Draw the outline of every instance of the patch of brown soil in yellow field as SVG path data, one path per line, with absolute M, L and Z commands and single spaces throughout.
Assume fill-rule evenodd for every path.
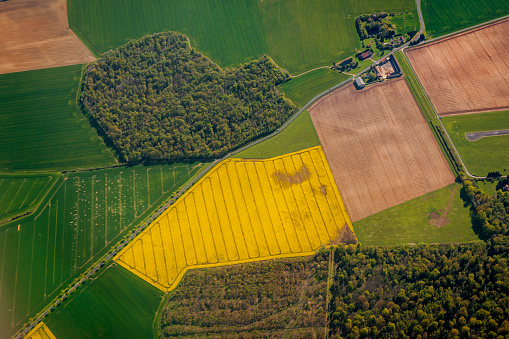
M 331 241 L 330 245 L 337 245 L 341 243 L 343 243 L 349 245 L 353 244 L 353 245 L 357 244 L 357 239 L 355 235 L 350 228 L 346 222 L 343 227 L 339 232 L 338 237 Z
M 301 183 L 310 178 L 310 173 L 305 165 L 303 165 L 300 170 L 292 174 L 293 173 L 281 172 L 274 172 L 273 176 L 277 183 L 281 184 L 283 186 L 288 186 Z

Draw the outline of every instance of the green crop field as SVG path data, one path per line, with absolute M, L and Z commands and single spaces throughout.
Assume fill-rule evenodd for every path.
M 427 38 L 440 36 L 449 33 L 493 19 L 509 14 L 509 0 L 492 1 L 478 0 L 451 1 L 435 0 L 423 0 L 421 4 L 427 34 Z
M 24 322 L 70 283 L 70 281 L 93 263 L 94 258 L 100 257 L 130 229 L 138 224 L 175 191 L 202 169 L 203 163 L 186 164 L 160 165 L 150 167 L 140 166 L 74 173 L 70 173 L 60 178 L 36 212 L 31 215 L 0 227 L 0 337 L 4 337 L 9 331 Z
M 415 0 L 364 0 L 360 1 L 350 0 L 343 1 L 331 0 L 318 1 L 306 0 L 296 2 L 288 0 L 241 0 L 237 1 L 221 0 L 191 0 L 187 1 L 169 0 L 151 0 L 136 2 L 128 0 L 68 0 L 69 24 L 75 33 L 97 54 L 119 46 L 131 38 L 138 38 L 145 34 L 173 30 L 182 32 L 188 35 L 193 46 L 222 66 L 232 66 L 268 54 L 282 67 L 295 74 L 320 66 L 329 65 L 355 53 L 360 45 L 353 23 L 356 16 L 360 14 L 383 11 L 392 12 L 412 12 L 416 17 Z
M 87 282 L 82 288 L 78 289 L 74 296 L 62 306 L 58 307 L 45 322 L 57 339 L 58 338 L 154 338 L 152 326 L 158 308 L 164 293 L 121 267 L 115 265 L 109 267 L 91 282 Z
M 287 97 L 293 101 L 298 107 L 302 107 L 317 95 L 351 77 L 350 76 L 328 68 L 322 68 L 310 72 L 295 78 L 291 78 L 290 80 L 279 86 L 279 90 L 283 91 Z
M 269 158 L 297 151 L 314 146 L 321 145 L 308 112 L 304 111 L 286 128 L 277 135 L 262 142 L 239 153 L 233 156 L 239 158 Z
M 60 170 L 78 168 L 90 168 L 115 164 L 115 159 L 75 104 L 82 71 L 82 65 L 64 67 L 0 75 L 0 146 L 0 170 Z
M 465 133 L 472 132 L 487 131 L 505 129 L 509 129 L 509 111 L 501 111 L 497 112 L 493 112 L 452 116 L 442 118 L 442 121 L 465 164 L 469 172 L 474 175 L 481 176 L 485 176 L 490 172 L 498 171 L 503 175 L 509 175 L 509 160 L 507 156 L 507 151 L 509 148 L 509 135 L 501 136 L 484 137 L 476 141 L 468 141 L 465 136 Z
M 465 242 L 479 240 L 472 228 L 469 208 L 464 206 L 464 202 L 460 196 L 461 185 L 453 184 L 446 187 L 401 204 L 354 223 L 354 228 L 359 241 L 365 245 L 391 245 L 413 243 L 424 243 Z M 432 224 L 435 221 L 438 225 Z
M 5 223 L 5 221 L 16 216 L 27 212 L 34 208 L 46 195 L 46 194 L 58 177 L 56 173 L 49 173 L 25 174 L 21 175 L 17 174 L 4 174 L 0 173 L 0 192 L 2 192 L 0 196 L 0 224 Z

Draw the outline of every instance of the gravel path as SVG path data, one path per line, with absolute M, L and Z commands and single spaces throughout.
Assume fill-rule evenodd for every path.
M 481 132 L 477 132 L 465 133 L 467 140 L 471 141 L 475 141 L 480 139 L 480 138 L 493 136 L 508 135 L 509 135 L 509 129 L 503 129 L 505 130 L 485 131 Z

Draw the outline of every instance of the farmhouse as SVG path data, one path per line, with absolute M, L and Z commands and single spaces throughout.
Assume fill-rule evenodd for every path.
M 355 82 L 355 87 L 359 90 L 365 87 L 365 83 L 361 77 L 357 77 L 356 79 L 355 77 L 354 84 Z
M 372 56 L 373 53 L 371 51 L 367 51 L 363 53 L 358 57 L 361 61 L 366 59 Z
M 396 60 L 392 54 L 386 58 L 383 58 L 375 68 L 376 74 L 380 81 L 384 81 L 383 80 L 401 76 L 403 74 Z

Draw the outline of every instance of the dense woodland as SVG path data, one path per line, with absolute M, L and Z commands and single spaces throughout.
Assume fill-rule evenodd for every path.
M 492 236 L 497 235 L 509 236 L 509 192 L 507 191 L 497 190 L 495 195 L 490 197 L 479 188 L 475 186 L 473 182 L 469 180 L 465 180 L 463 193 L 465 194 L 467 199 L 471 202 L 474 213 L 473 219 L 473 223 L 476 230 L 483 239 L 488 239 Z M 508 179 L 501 182 L 504 183 L 509 183 Z
M 329 338 L 509 338 L 509 246 L 508 225 L 509 192 L 498 191 L 493 197 L 487 196 L 470 181 L 465 181 L 462 194 L 467 204 L 471 205 L 473 218 L 477 220 L 479 234 L 484 241 L 460 244 L 414 245 L 382 247 L 366 247 L 359 245 L 341 245 L 320 251 L 312 259 L 292 259 L 191 272 L 172 295 L 164 312 L 162 337 L 176 337 L 197 334 L 206 334 L 221 337 L 270 337 L 274 338 L 291 337 L 322 338 L 325 334 L 320 329 L 328 322 Z M 331 294 L 326 323 L 323 309 L 327 299 L 326 288 L 330 255 L 333 255 Z
M 161 337 L 176 337 L 187 338 L 193 336 L 212 338 L 271 338 L 289 336 L 295 338 L 310 338 L 323 337 L 325 333 L 326 315 L 325 307 L 326 301 L 325 297 L 328 261 L 326 253 L 310 258 L 302 258 L 271 261 L 202 270 L 190 271 L 170 297 L 162 315 L 161 324 Z
M 136 161 L 152 159 L 213 158 L 221 156 L 240 145 L 276 129 L 296 110 L 294 104 L 277 91 L 276 87 L 290 76 L 266 57 L 229 69 L 224 70 L 190 47 L 187 37 L 179 33 L 170 32 L 152 35 L 130 42 L 116 50 L 109 52 L 88 67 L 85 78 L 81 100 L 84 107 L 97 122 L 102 130 L 113 143 L 125 161 Z

